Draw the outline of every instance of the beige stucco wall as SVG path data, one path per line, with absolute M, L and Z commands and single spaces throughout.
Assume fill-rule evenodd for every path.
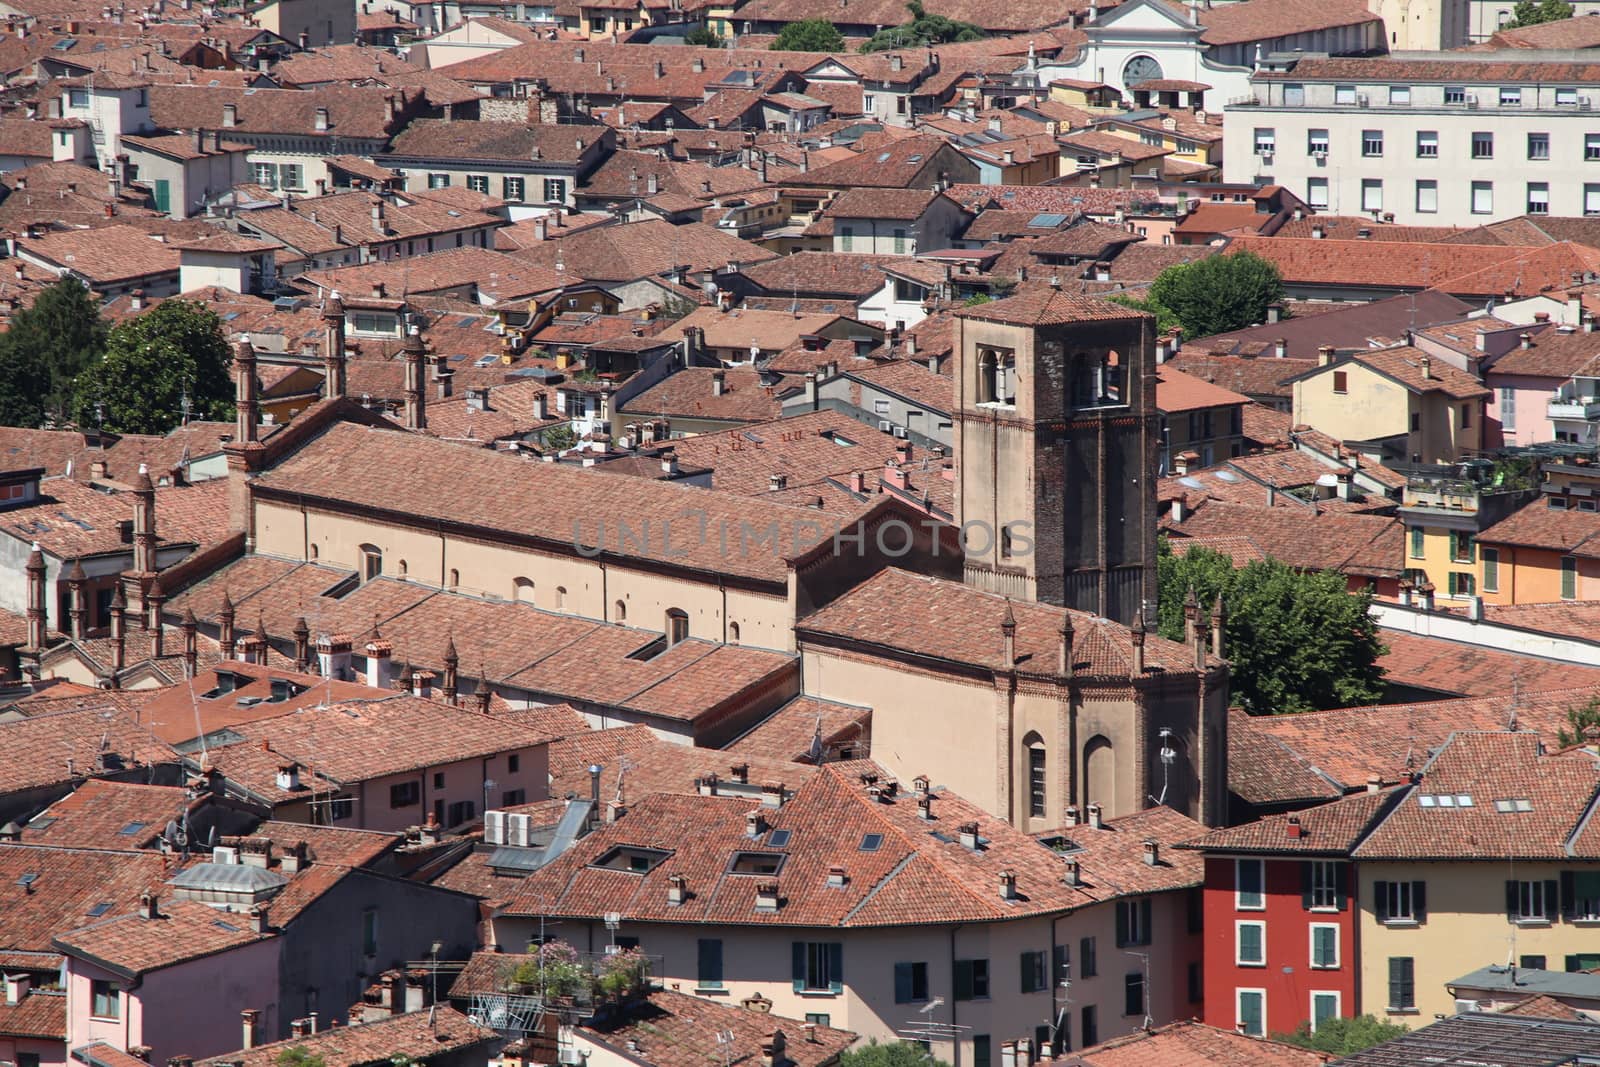
M 1408 433 L 1411 395 L 1403 386 L 1348 362 L 1337 367 L 1347 373 L 1347 393 L 1334 393 L 1334 371 L 1328 371 L 1293 383 L 1293 417 L 1296 424 L 1303 423 L 1340 440 L 1364 440 Z

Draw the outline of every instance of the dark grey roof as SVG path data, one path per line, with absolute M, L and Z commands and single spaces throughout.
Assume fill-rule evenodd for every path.
M 1415 1067 L 1424 1063 L 1434 1067 L 1548 1067 L 1585 1063 L 1600 1050 L 1600 1024 L 1494 1014 L 1468 1013 L 1434 1023 L 1336 1062 L 1334 1067 Z
M 1559 997 L 1566 996 L 1600 1000 L 1600 974 L 1583 972 L 1572 973 L 1548 970 L 1539 970 L 1492 965 L 1474 971 L 1446 984 L 1464 990 L 1491 990 L 1524 993 L 1530 996 L 1545 994 Z
M 1288 358 L 1316 359 L 1320 345 L 1330 345 L 1339 350 L 1368 350 L 1367 338 L 1377 336 L 1399 339 L 1408 328 L 1419 329 L 1464 318 L 1476 307 L 1444 292 L 1430 290 L 1342 307 L 1337 310 L 1250 327 L 1192 341 L 1186 337 L 1183 343 L 1184 352 L 1236 351 L 1247 344 L 1271 343 L 1281 337 L 1286 341 Z

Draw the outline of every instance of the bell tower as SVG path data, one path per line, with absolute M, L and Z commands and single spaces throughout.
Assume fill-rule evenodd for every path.
M 1023 285 L 1010 297 L 957 312 L 954 423 L 958 484 L 956 505 L 966 548 L 965 581 L 977 587 L 1015 597 L 1074 608 L 1128 624 L 1141 614 L 1152 620 L 1156 594 L 1156 461 L 1159 441 L 1153 316 L 1108 301 L 1063 290 L 1054 278 L 1049 284 Z

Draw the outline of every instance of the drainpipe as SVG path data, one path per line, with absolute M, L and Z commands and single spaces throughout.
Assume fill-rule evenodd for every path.
M 954 992 L 954 978 L 956 966 L 956 935 L 961 928 L 963 924 L 957 924 L 950 929 L 950 972 L 952 981 L 950 1002 L 950 1022 L 953 1034 L 951 1062 L 952 1067 L 961 1067 L 960 1044 L 960 1032 L 956 1026 L 957 1020 L 957 1002 Z

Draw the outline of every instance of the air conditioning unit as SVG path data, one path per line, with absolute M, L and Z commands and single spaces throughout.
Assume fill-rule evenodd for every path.
M 894 436 L 898 438 L 904 439 L 908 437 L 908 430 L 904 427 L 896 426 L 893 431 Z
M 1270 165 L 1273 162 L 1274 154 L 1272 150 L 1258 150 L 1257 154 L 1261 163 Z
M 1314 159 L 1320 163 L 1325 163 L 1329 153 L 1325 150 L 1319 150 L 1312 153 Z
M 506 813 L 506 843 L 513 846 L 528 847 L 530 842 L 530 816 L 525 813 Z
M 506 813 L 501 811 L 485 811 L 484 832 L 484 844 L 499 845 L 505 844 L 505 827 Z
M 212 850 L 212 856 L 211 860 L 212 864 L 230 865 L 239 863 L 239 851 L 236 847 L 222 846 L 215 846 Z
M 1476 109 L 1479 105 L 1478 97 L 1474 94 L 1466 94 L 1465 99 L 1466 106 L 1470 109 Z
M 1580 96 L 1578 99 L 1578 107 L 1582 110 L 1590 110 L 1592 106 L 1591 98 L 1587 96 Z
M 886 420 L 879 420 L 878 427 L 881 432 L 888 433 L 892 433 L 895 428 L 893 422 Z
M 1368 95 L 1364 94 L 1357 95 L 1358 106 L 1362 108 L 1368 108 L 1370 105 L 1370 100 Z

